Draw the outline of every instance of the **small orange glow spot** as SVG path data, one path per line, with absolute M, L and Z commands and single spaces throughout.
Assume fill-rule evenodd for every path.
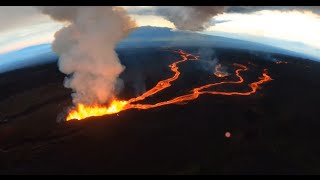
M 230 138 L 231 137 L 231 133 L 230 132 L 226 132 L 225 135 L 226 138 Z

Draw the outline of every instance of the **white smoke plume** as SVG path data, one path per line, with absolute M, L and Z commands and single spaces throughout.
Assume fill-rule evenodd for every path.
M 218 63 L 219 59 L 217 57 L 215 50 L 211 48 L 203 47 L 199 49 L 197 54 L 200 56 L 200 64 L 202 68 L 206 71 L 210 72 L 211 74 L 214 73 L 214 68 Z
M 115 51 L 116 44 L 122 39 L 126 37 L 130 30 L 136 27 L 135 21 L 128 16 L 125 10 L 119 7 L 106 6 L 102 7 L 79 7 L 73 6 L 63 7 L 59 6 L 57 7 L 52 6 L 48 7 L 37 7 L 42 13 L 48 15 L 54 20 L 64 23 L 66 25 L 55 34 L 55 39 L 52 45 L 53 50 L 60 56 L 58 64 L 60 71 L 69 76 L 65 78 L 64 87 L 71 88 L 74 92 L 72 95 L 74 104 L 82 103 L 89 105 L 95 103 L 105 103 L 113 97 L 115 93 L 119 74 L 124 70 L 124 66 L 122 66 Z
M 209 22 L 211 19 L 213 17 L 224 12 L 229 7 L 223 6 L 166 6 L 168 7 L 162 6 L 164 7 L 157 7 L 155 13 L 165 18 L 170 21 L 175 25 L 177 29 L 184 30 L 197 31 L 201 31 L 205 29 L 209 26 L 210 26 Z

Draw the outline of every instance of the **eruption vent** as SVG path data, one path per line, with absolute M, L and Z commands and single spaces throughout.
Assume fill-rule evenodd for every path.
M 228 76 L 228 73 L 223 70 L 222 69 L 221 64 L 219 64 L 215 66 L 215 70 L 214 75 L 221 78 L 224 77 Z
M 122 8 L 109 6 L 99 7 L 76 7 L 72 6 L 68 7 L 38 7 L 40 11 L 55 20 L 63 23 L 66 25 L 55 34 L 55 39 L 52 45 L 53 49 L 60 57 L 58 64 L 60 71 L 68 75 L 65 80 L 64 87 L 71 88 L 74 92 L 72 95 L 74 104 L 83 104 L 92 105 L 97 103 L 101 104 L 107 102 L 114 96 L 115 90 L 119 75 L 124 69 L 120 62 L 114 49 L 117 43 L 126 36 L 131 29 L 135 27 L 135 23 Z

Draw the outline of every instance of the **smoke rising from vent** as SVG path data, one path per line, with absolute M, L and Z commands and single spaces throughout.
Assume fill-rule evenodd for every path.
M 74 92 L 72 95 L 74 104 L 83 103 L 83 104 L 104 103 L 111 99 L 116 92 L 116 85 L 119 84 L 118 76 L 125 68 L 121 64 L 115 51 L 116 44 L 122 39 L 126 37 L 130 30 L 136 26 L 135 22 L 128 16 L 125 10 L 119 7 L 103 6 L 105 7 L 56 7 L 52 6 L 50 7 L 37 7 L 42 13 L 48 15 L 54 20 L 64 23 L 66 25 L 55 34 L 55 39 L 52 45 L 53 50 L 60 56 L 58 64 L 60 71 L 69 76 L 65 78 L 64 87 L 71 88 Z
M 200 57 L 200 62 L 204 62 L 200 64 L 203 69 L 204 70 L 210 72 L 211 75 L 214 71 L 214 68 L 218 62 L 219 61 L 216 54 L 215 50 L 211 48 L 205 47 L 203 47 L 199 49 L 197 53 Z

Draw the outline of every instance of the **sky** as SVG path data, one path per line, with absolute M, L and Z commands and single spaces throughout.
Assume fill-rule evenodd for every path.
M 209 27 L 200 33 L 230 37 L 247 40 L 254 41 L 285 48 L 291 50 L 303 52 L 316 56 L 320 51 L 320 18 L 319 14 L 307 10 L 299 11 L 295 10 L 285 11 L 274 10 L 262 10 L 249 13 L 243 13 L 227 12 L 218 15 L 211 19 Z M 33 7 L 24 6 L 20 7 L 16 6 L 13 7 L 3 6 L 0 9 L 0 54 L 2 54 L 29 46 L 45 43 L 49 43 L 53 41 L 55 32 L 60 29 L 63 25 L 53 21 L 48 17 L 40 13 Z M 145 13 L 155 8 L 151 6 L 143 6 L 129 7 L 123 6 L 137 22 L 138 26 L 154 26 L 175 28 L 174 24 L 157 15 L 150 13 Z M 289 46 L 287 42 L 292 42 Z M 274 38 L 279 41 L 273 41 Z

